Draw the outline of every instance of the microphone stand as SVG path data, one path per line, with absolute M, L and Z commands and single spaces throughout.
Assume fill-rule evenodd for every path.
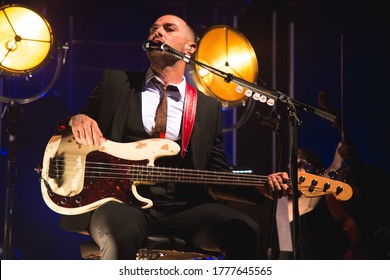
M 292 99 L 281 92 L 271 88 L 266 87 L 262 85 L 254 84 L 242 79 L 237 77 L 230 73 L 225 72 L 198 61 L 172 48 L 166 44 L 161 45 L 161 50 L 169 53 L 177 58 L 182 60 L 187 63 L 191 62 L 206 69 L 212 73 L 223 78 L 225 82 L 229 83 L 233 82 L 246 88 L 250 90 L 254 93 L 260 93 L 269 98 L 274 100 L 278 100 L 282 102 L 287 104 L 290 112 L 290 116 L 295 118 L 298 123 L 300 123 L 296 113 L 296 107 L 299 107 L 304 110 L 314 114 L 328 120 L 328 121 L 335 122 L 336 116 L 322 110 L 300 102 Z
M 7 104 L 2 115 L 8 110 L 8 134 L 7 159 L 6 186 L 5 208 L 4 227 L 4 235 L 3 260 L 11 259 L 11 247 L 12 223 L 14 188 L 16 183 L 17 171 L 16 165 L 17 151 L 17 125 L 20 120 L 21 112 L 20 104 L 25 104 L 33 102 L 45 96 L 49 90 L 53 87 L 59 76 L 61 67 L 65 62 L 66 53 L 69 48 L 67 42 L 62 46 L 63 52 L 57 56 L 57 64 L 54 75 L 50 83 L 36 95 L 29 98 L 9 98 L 4 96 L 0 96 L 0 102 L 8 103 Z
M 197 65 L 224 79 L 226 83 L 233 82 L 252 91 L 253 94 L 256 93 L 262 94 L 268 98 L 282 102 L 287 105 L 288 115 L 290 126 L 290 135 L 291 139 L 290 154 L 290 176 L 293 193 L 292 197 L 293 199 L 293 229 L 292 233 L 293 247 L 293 258 L 296 259 L 296 250 L 298 245 L 299 235 L 299 221 L 298 198 L 298 182 L 297 173 L 298 175 L 297 160 L 298 149 L 297 140 L 297 129 L 301 122 L 298 117 L 297 112 L 297 107 L 332 122 L 336 122 L 336 116 L 324 111 L 311 106 L 292 99 L 288 96 L 277 90 L 260 85 L 254 84 L 237 77 L 230 73 L 227 73 L 195 60 L 189 56 L 174 49 L 166 44 L 162 44 L 159 51 L 164 51 L 187 63 L 192 63 Z

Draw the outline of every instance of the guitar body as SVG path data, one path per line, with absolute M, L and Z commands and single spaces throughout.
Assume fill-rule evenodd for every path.
M 68 215 L 76 215 L 96 209 L 100 205 L 109 201 L 117 201 L 143 208 L 153 207 L 152 201 L 139 195 L 136 189 L 138 184 L 151 184 L 155 182 L 147 182 L 131 181 L 130 177 L 124 175 L 132 165 L 153 166 L 156 159 L 166 156 L 172 156 L 178 154 L 181 147 L 173 141 L 162 139 L 151 139 L 128 143 L 118 143 L 107 140 L 98 148 L 77 143 L 73 135 L 66 136 L 56 135 L 50 139 L 45 151 L 41 173 L 41 190 L 43 198 L 49 208 L 58 213 Z M 119 178 L 112 174 L 108 176 L 100 176 L 108 171 L 101 167 L 107 165 L 120 171 Z M 86 176 L 86 169 L 89 174 Z

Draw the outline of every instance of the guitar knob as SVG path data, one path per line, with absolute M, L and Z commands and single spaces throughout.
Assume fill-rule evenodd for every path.
M 338 172 L 334 170 L 333 170 L 329 172 L 328 173 L 329 178 L 334 179 L 336 179 L 338 176 Z
M 342 186 L 338 186 L 336 189 L 336 195 L 340 194 L 343 190 L 343 187 Z
M 324 184 L 323 191 L 325 192 L 330 188 L 330 184 L 331 183 L 327 182 Z
M 302 167 L 305 171 L 305 172 L 313 174 L 315 173 L 315 169 L 314 166 L 309 163 L 307 163 L 302 166 Z
M 321 175 L 325 174 L 326 170 L 325 168 L 320 168 L 319 170 L 318 168 L 316 174 L 320 176 L 323 176 Z
M 315 188 L 315 187 L 318 183 L 318 181 L 316 180 L 312 180 L 311 185 L 308 190 L 309 192 L 313 192 Z

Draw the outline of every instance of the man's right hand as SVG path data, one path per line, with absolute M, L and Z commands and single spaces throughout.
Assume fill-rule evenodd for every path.
M 96 121 L 86 115 L 82 114 L 79 114 L 72 117 L 69 122 L 69 126 L 71 126 L 73 135 L 75 136 L 77 142 L 81 143 L 85 145 L 94 146 L 99 146 L 106 140 L 103 135 Z

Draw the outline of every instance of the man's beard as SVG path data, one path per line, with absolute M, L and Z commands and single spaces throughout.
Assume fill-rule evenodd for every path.
M 150 61 L 154 64 L 158 65 L 162 67 L 167 66 L 171 66 L 175 64 L 175 63 L 181 59 L 177 58 L 170 54 L 164 51 L 150 51 L 152 52 L 148 52 L 147 55 Z

